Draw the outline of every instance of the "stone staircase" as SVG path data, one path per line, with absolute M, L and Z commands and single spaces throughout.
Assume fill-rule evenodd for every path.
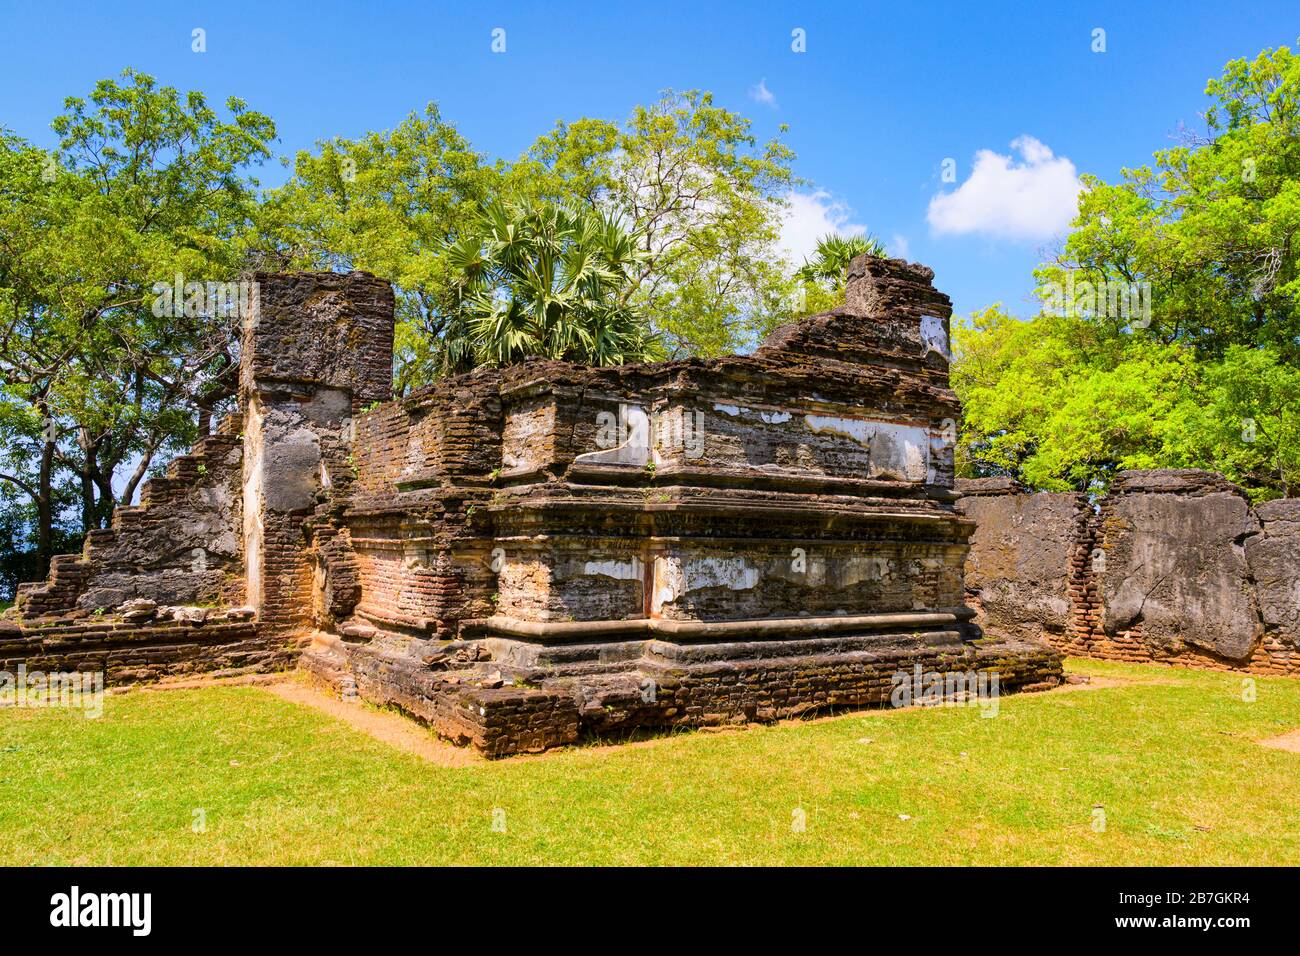
M 195 488 L 219 474 L 219 464 L 242 443 L 240 414 L 234 413 L 222 418 L 215 432 L 198 440 L 188 453 L 178 456 L 169 463 L 165 475 L 149 479 L 140 487 L 139 504 L 115 508 L 109 528 L 92 530 L 86 535 L 81 553 L 57 555 L 52 558 L 50 572 L 45 581 L 19 584 L 12 615 L 30 618 L 66 613 L 75 609 L 88 584 L 110 553 L 117 548 L 123 537 L 139 533 L 162 514 L 181 505 Z

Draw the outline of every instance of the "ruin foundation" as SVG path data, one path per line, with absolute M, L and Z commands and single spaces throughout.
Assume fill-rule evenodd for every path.
M 950 306 L 924 267 L 864 256 L 851 265 L 846 306 L 779 329 L 753 355 L 600 369 L 542 360 L 453 378 L 390 402 L 393 300 L 389 284 L 362 273 L 261 275 L 258 312 L 244 330 L 240 413 L 149 485 L 140 507 L 120 510 L 110 531 L 93 533 L 82 555 L 58 559 L 47 583 L 23 587 L 14 616 L 0 624 L 0 666 L 35 658 L 65 667 L 106 669 L 110 683 L 202 671 L 233 674 L 296 662 L 340 692 L 399 707 L 445 736 L 497 757 L 630 729 L 766 721 L 834 708 L 886 704 L 899 674 L 998 675 L 1000 689 L 1053 686 L 1061 677 L 1061 654 L 1025 629 L 978 628 L 966 603 L 963 568 L 975 523 L 957 513 L 952 458 L 959 406 L 948 384 L 947 335 Z
M 1251 508 L 1244 492 L 1217 474 L 1196 470 L 1121 471 L 1106 496 L 1093 503 L 1084 494 L 1027 492 L 1008 479 L 960 480 L 961 510 L 977 524 L 966 575 L 967 596 L 987 629 L 1026 640 L 1043 640 L 1067 654 L 1125 661 L 1179 664 L 1264 674 L 1300 674 L 1300 499 L 1275 500 Z

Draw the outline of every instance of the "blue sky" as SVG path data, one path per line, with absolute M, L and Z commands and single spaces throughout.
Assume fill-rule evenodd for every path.
M 0 124 L 46 147 L 54 142 L 48 125 L 67 95 L 87 93 L 95 81 L 132 65 L 182 89 L 203 89 L 215 102 L 236 94 L 277 121 L 283 156 L 323 138 L 389 128 L 431 99 L 482 152 L 512 158 L 561 118 L 622 117 L 666 87 L 711 89 L 720 103 L 751 117 L 761 138 L 786 123 L 798 174 L 811 182 L 795 200 L 788 242 L 800 251 L 822 228 L 869 229 L 900 254 L 931 266 L 961 315 L 999 300 L 1019 315 L 1030 313 L 1031 270 L 1060 229 L 1079 172 L 1111 180 L 1172 142 L 1180 124 L 1201 129 L 1205 82 L 1229 60 L 1295 41 L 1300 32 L 1300 8 L 1294 3 L 765 3 L 647 2 L 635 3 L 260 3 L 227 1 L 219 3 L 0 3 L 0 33 L 8 39 L 0 66 Z M 279 166 L 267 165 L 258 176 L 268 186 L 284 179 Z M 191 52 L 191 30 L 206 30 L 207 52 Z M 494 28 L 505 29 L 506 53 L 490 50 Z M 794 29 L 805 30 L 806 53 L 791 50 Z M 1092 52 L 1097 28 L 1105 30 L 1105 52 Z M 956 181 L 942 181 L 947 158 Z

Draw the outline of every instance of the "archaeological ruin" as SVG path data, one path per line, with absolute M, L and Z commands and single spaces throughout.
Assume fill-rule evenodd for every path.
M 958 480 L 962 512 L 977 522 L 966 572 L 967 599 L 987 629 L 1025 640 L 1042 640 L 1066 654 L 1134 662 L 1170 663 L 1263 674 L 1300 675 L 1300 499 L 1279 499 L 1251 508 L 1245 492 L 1216 474 L 1192 469 L 1121 472 L 1097 503 L 1078 493 L 1027 492 L 1009 479 Z
M 343 694 L 397 707 L 447 737 L 496 757 L 639 728 L 716 726 L 888 703 L 896 673 L 997 673 L 1002 690 L 1048 688 L 1061 681 L 1063 654 L 1227 667 L 1247 672 L 1295 674 L 1300 631 L 1300 510 L 1292 500 L 1251 508 L 1242 491 L 1208 472 L 1126 472 L 1099 503 L 1074 494 L 1029 494 L 1002 478 L 954 483 L 953 456 L 960 407 L 948 384 L 948 302 L 925 267 L 865 255 L 851 264 L 845 306 L 780 328 L 750 355 L 600 369 L 541 359 L 455 377 L 391 400 L 394 295 L 388 282 L 363 273 L 263 274 L 243 335 L 239 410 L 144 488 L 139 505 L 117 509 L 110 529 L 90 533 L 81 554 L 56 558 L 47 581 L 25 585 L 0 624 L 0 668 L 103 671 L 111 684 L 299 669 Z

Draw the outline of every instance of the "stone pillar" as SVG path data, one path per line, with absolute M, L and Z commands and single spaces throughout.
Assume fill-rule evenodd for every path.
M 308 626 L 312 618 L 313 568 L 307 552 L 306 520 L 337 486 L 350 484 L 353 478 L 353 417 L 371 403 L 388 400 L 391 394 L 394 299 L 390 284 L 363 272 L 257 274 L 256 307 L 245 317 L 241 350 L 241 401 L 244 417 L 243 513 L 248 599 L 264 625 L 294 629 Z

